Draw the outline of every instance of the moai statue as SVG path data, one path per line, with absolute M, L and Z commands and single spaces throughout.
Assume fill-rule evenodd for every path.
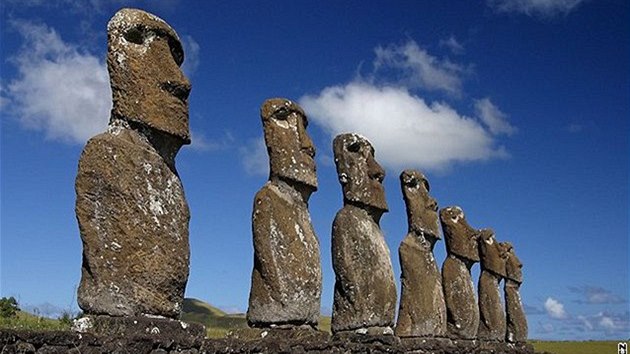
M 528 329 L 527 320 L 524 311 L 519 290 L 522 283 L 522 264 L 514 252 L 512 245 L 507 242 L 503 244 L 507 256 L 506 265 L 506 276 L 504 286 L 506 310 L 506 320 L 507 324 L 506 341 L 513 343 L 521 343 L 527 341 L 528 333 Z
M 399 256 L 401 268 L 401 298 L 395 334 L 400 337 L 446 337 L 446 307 L 444 298 L 440 271 L 433 255 L 434 244 L 440 239 L 437 202 L 429 194 L 429 183 L 423 174 L 414 170 L 404 170 L 400 176 L 400 181 L 407 212 L 409 231 L 399 247 Z
M 379 224 L 382 214 L 388 210 L 382 181 L 386 173 L 374 159 L 374 149 L 367 139 L 356 134 L 343 134 L 337 136 L 333 142 L 334 156 L 339 180 L 342 186 L 344 198 L 344 206 L 335 216 L 332 231 L 332 260 L 336 277 L 332 318 L 332 333 L 351 332 L 362 334 L 392 334 L 396 307 L 397 295 L 390 253 Z
M 254 262 L 247 320 L 251 327 L 297 326 L 302 325 L 316 327 L 319 319 L 322 282 L 319 243 L 312 226 L 308 206 L 310 195 L 317 190 L 316 169 L 314 159 L 315 151 L 311 140 L 306 131 L 307 121 L 306 115 L 298 105 L 286 99 L 276 98 L 265 101 L 261 108 L 261 114 L 270 165 L 270 179 L 255 196 L 252 219 L 254 251 Z
M 505 248 L 496 241 L 493 230 L 489 229 L 482 229 L 479 233 L 479 247 L 481 270 L 478 286 L 480 321 L 477 336 L 479 340 L 504 341 L 506 330 L 506 320 L 505 311 L 501 302 L 501 297 L 499 283 L 506 275 L 506 258 L 507 256 Z
M 189 211 L 180 179 L 175 168 L 175 156 L 182 145 L 190 143 L 188 112 L 188 97 L 191 85 L 180 69 L 184 57 L 181 43 L 175 31 L 163 20 L 144 11 L 133 9 L 122 9 L 115 14 L 108 24 L 108 49 L 107 62 L 111 83 L 113 104 L 108 131 L 89 139 L 80 158 L 76 183 L 76 211 L 83 247 L 82 275 L 78 291 L 78 303 L 85 314 L 118 316 L 153 315 L 176 319 L 180 314 L 189 271 Z
M 449 337 L 460 339 L 475 339 L 479 325 L 479 308 L 476 300 L 475 293 L 470 271 L 474 263 L 480 262 L 477 242 L 478 232 L 468 224 L 461 208 L 455 206 L 445 208 L 440 210 L 440 218 L 446 243 L 447 256 L 442 268 L 442 281 L 447 311 L 447 330 Z

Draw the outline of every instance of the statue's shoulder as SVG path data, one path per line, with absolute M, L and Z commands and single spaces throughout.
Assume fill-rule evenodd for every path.
M 347 205 L 340 209 L 337 213 L 334 220 L 333 225 L 335 227 L 340 227 L 346 230 L 351 230 L 355 228 L 364 218 L 363 212 L 361 209 L 351 206 Z

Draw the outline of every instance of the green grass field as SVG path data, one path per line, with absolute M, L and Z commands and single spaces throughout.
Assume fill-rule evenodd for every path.
M 64 322 L 57 319 L 52 319 L 35 315 L 22 311 L 18 311 L 15 317 L 9 318 L 0 318 L 0 328 L 11 329 L 38 330 L 70 330 L 70 322 Z
M 534 346 L 535 350 L 538 352 L 544 352 L 544 351 L 556 354 L 617 354 L 617 349 L 618 341 L 530 341 Z M 629 343 L 630 341 L 624 341 Z

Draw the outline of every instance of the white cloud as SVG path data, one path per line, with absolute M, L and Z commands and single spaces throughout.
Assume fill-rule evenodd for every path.
M 502 12 L 513 12 L 525 14 L 531 16 L 553 17 L 554 16 L 563 14 L 567 14 L 578 7 L 585 0 L 487 0 L 488 5 L 497 11 Z
M 467 69 L 463 66 L 459 64 L 453 63 L 446 59 L 440 59 L 429 54 L 426 50 L 421 48 L 415 41 L 409 41 L 404 45 L 400 46 L 392 45 L 385 47 L 377 47 L 375 50 L 376 58 L 374 61 L 375 74 L 392 69 L 398 71 L 399 80 L 399 84 L 408 88 L 420 88 L 432 91 L 440 91 L 455 95 L 460 95 L 462 88 L 462 75 L 466 73 Z
M 234 144 L 234 138 L 232 134 L 227 131 L 222 138 L 216 139 L 209 139 L 203 134 L 195 130 L 191 130 L 191 143 L 190 148 L 195 151 L 202 152 L 216 151 L 223 150 L 231 148 Z
M 603 329 L 608 331 L 615 330 L 616 328 L 616 326 L 612 318 L 604 316 L 603 315 L 599 322 L 599 324 Z
M 572 123 L 567 126 L 567 131 L 571 133 L 578 133 L 583 131 L 584 130 L 584 126 L 580 124 L 574 123 Z
M 465 50 L 463 45 L 457 41 L 457 39 L 452 35 L 447 39 L 443 39 L 439 41 L 440 46 L 444 46 L 448 48 L 453 54 L 459 55 L 463 54 Z
M 582 315 L 578 315 L 580 316 L 577 316 L 578 322 L 579 320 L 586 330 L 592 331 L 594 328 L 594 327 L 590 320 L 586 317 Z
M 541 328 L 543 332 L 547 333 L 551 333 L 555 331 L 554 326 L 550 323 L 543 323 L 545 324 L 541 324 Z
M 10 101 L 7 97 L 7 90 L 4 85 L 3 86 L 1 81 L 0 83 L 0 110 L 2 111 L 6 110 L 4 109 L 9 106 Z
M 239 151 L 243 165 L 247 173 L 253 175 L 261 175 L 268 176 L 269 172 L 269 161 L 265 143 L 263 137 L 251 140 L 247 145 L 240 148 Z
M 550 317 L 554 319 L 564 319 L 569 318 L 564 308 L 564 305 L 558 301 L 550 297 L 544 302 L 544 307 Z
M 200 63 L 199 56 L 200 47 L 198 43 L 189 35 L 184 35 L 181 39 L 184 51 L 184 62 L 181 68 L 184 73 L 189 77 L 195 73 Z
M 626 299 L 618 295 L 613 293 L 609 290 L 597 286 L 583 285 L 585 286 L 573 287 L 569 287 L 569 291 L 582 295 L 583 299 L 576 300 L 575 303 L 586 304 L 620 304 L 627 303 Z
M 7 110 L 17 117 L 24 127 L 45 132 L 47 138 L 76 143 L 83 143 L 92 136 L 104 130 L 107 124 L 111 107 L 111 94 L 107 70 L 104 62 L 95 56 L 82 52 L 76 47 L 63 41 L 55 30 L 44 25 L 37 25 L 27 22 L 13 22 L 14 26 L 24 38 L 24 42 L 18 53 L 12 59 L 18 70 L 18 77 L 6 86 Z
M 335 86 L 326 88 L 317 95 L 301 97 L 300 102 L 312 121 L 321 126 L 332 136 L 347 132 L 355 132 L 366 136 L 375 147 L 377 158 L 382 164 L 392 168 L 403 168 L 414 167 L 430 169 L 441 169 L 455 162 L 477 161 L 508 156 L 502 148 L 495 148 L 492 136 L 474 119 L 461 115 L 445 103 L 427 103 L 421 98 L 410 93 L 407 89 L 389 86 L 379 87 L 369 83 L 356 81 L 343 86 Z
M 507 115 L 500 110 L 495 104 L 494 105 L 488 97 L 475 101 L 475 109 L 478 116 L 481 120 L 488 128 L 492 134 L 496 135 L 505 134 L 509 136 L 516 132 L 516 128 L 511 125 L 507 120 Z

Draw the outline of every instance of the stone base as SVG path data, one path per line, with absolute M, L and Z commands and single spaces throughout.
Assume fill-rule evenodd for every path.
M 287 327 L 278 326 L 280 327 L 266 328 L 242 328 L 231 331 L 227 334 L 227 338 L 236 340 L 247 341 L 258 340 L 262 339 L 271 340 L 277 339 L 284 340 L 293 340 L 297 341 L 301 340 L 316 341 L 327 341 L 330 336 L 327 332 L 316 330 L 309 326 Z
M 185 342 L 179 340 L 187 340 L 183 336 L 178 339 L 169 333 L 167 327 L 157 325 L 153 322 L 154 326 L 144 328 L 160 328 L 160 333 L 151 334 L 144 331 L 139 331 L 130 336 L 95 335 L 68 331 L 42 332 L 7 330 L 0 329 L 0 350 L 1 354 L 24 353 L 51 354 L 55 353 L 88 354 L 124 353 L 145 354 L 233 354 L 260 353 L 291 353 L 326 354 L 334 353 L 345 354 L 349 353 L 394 354 L 400 353 L 429 354 L 534 354 L 533 346 L 526 343 L 515 344 L 498 342 L 485 342 L 461 340 L 455 341 L 443 338 L 409 338 L 399 339 L 393 336 L 363 335 L 353 335 L 352 340 L 338 338 L 333 340 L 325 333 L 312 330 L 269 329 L 264 338 L 249 339 L 239 338 L 207 339 Z M 265 329 L 254 329 L 248 333 L 263 333 Z
M 88 315 L 74 321 L 72 330 L 79 333 L 88 333 L 96 336 L 119 337 L 153 337 L 157 339 L 164 338 L 181 343 L 200 344 L 204 339 L 206 335 L 206 331 L 203 325 L 196 323 L 188 323 L 177 320 L 159 317 L 138 316 L 130 317 L 115 317 L 103 315 Z

